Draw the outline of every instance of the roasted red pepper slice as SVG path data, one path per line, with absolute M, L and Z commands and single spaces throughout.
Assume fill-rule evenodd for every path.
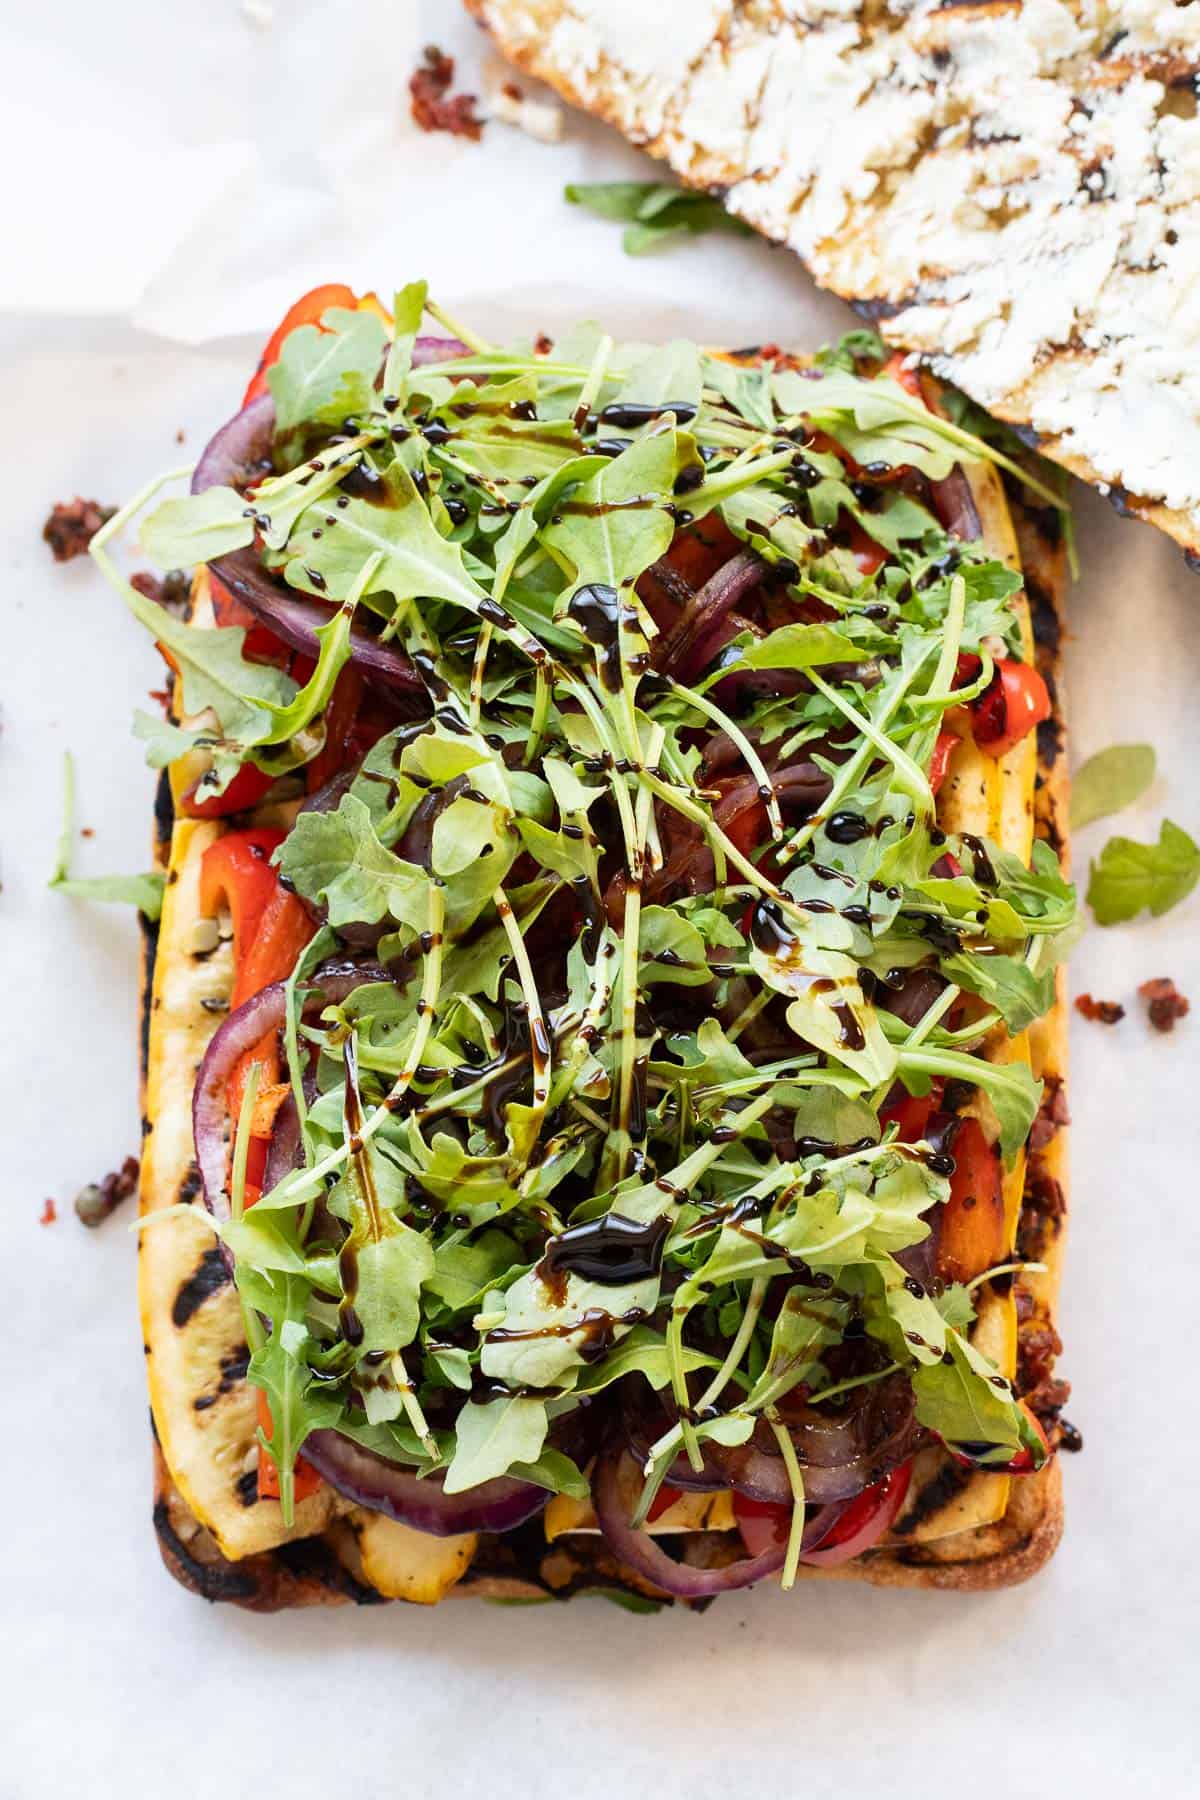
M 222 793 L 205 799 L 197 799 L 198 781 L 187 790 L 180 803 L 180 810 L 188 818 L 208 820 L 218 819 L 252 808 L 262 799 L 276 780 L 273 775 L 247 763 L 238 772 Z
M 990 1144 L 977 1118 L 961 1116 L 955 1124 L 943 1114 L 940 1122 L 954 1132 L 948 1148 L 955 1164 L 948 1197 L 936 1220 L 938 1274 L 946 1281 L 965 1283 L 1005 1260 L 1008 1249 L 1007 1226 L 999 1152 Z
M 244 989 L 241 976 L 247 953 L 256 935 L 265 908 L 278 889 L 278 876 L 269 859 L 283 840 L 285 833 L 276 829 L 255 828 L 224 833 L 204 853 L 201 865 L 199 903 L 203 915 L 213 918 L 224 901 L 232 917 L 236 977 L 231 1003 L 234 1009 L 258 989 Z

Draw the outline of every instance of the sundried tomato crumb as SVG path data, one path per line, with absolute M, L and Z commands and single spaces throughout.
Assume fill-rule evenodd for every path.
M 91 540 L 99 530 L 115 513 L 116 508 L 103 506 L 96 501 L 77 497 L 72 502 L 55 504 L 43 527 L 42 536 L 50 548 L 56 561 L 64 562 L 86 553 Z
M 475 116 L 476 96 L 469 94 L 450 95 L 448 91 L 454 76 L 454 61 L 435 46 L 426 47 L 422 64 L 414 71 L 409 81 L 411 116 L 419 128 L 427 132 L 442 131 L 478 142 L 482 133 L 482 121 Z
M 1097 1001 L 1087 992 L 1076 995 L 1074 1002 L 1075 1010 L 1084 1018 L 1113 1026 L 1125 1017 L 1125 1009 L 1119 1003 L 1101 1000 Z
M 52 1224 L 57 1221 L 57 1207 L 54 1198 L 47 1197 L 44 1201 L 39 1220 L 40 1224 L 44 1226 Z
M 1163 1033 L 1172 1031 L 1177 1021 L 1187 1016 L 1190 1010 L 1190 1002 L 1178 989 L 1171 978 L 1154 978 L 1141 984 L 1138 989 L 1139 994 L 1147 1003 L 1149 1021 L 1156 1030 Z

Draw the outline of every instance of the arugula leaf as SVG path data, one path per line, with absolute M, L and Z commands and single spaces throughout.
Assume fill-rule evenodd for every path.
M 1041 1102 L 1043 1083 L 1034 1077 L 1028 1065 L 1022 1061 L 1001 1063 L 943 1048 L 911 1050 L 901 1047 L 897 1054 L 897 1072 L 906 1078 L 910 1072 L 925 1075 L 941 1075 L 977 1086 L 985 1092 L 996 1114 L 1000 1132 L 1000 1146 L 1005 1162 L 1011 1165 L 1017 1153 L 1025 1143 Z
M 272 1335 L 251 1355 L 246 1378 L 266 1395 L 271 1419 L 271 1434 L 259 1429 L 259 1441 L 270 1454 L 278 1472 L 281 1508 L 285 1525 L 291 1525 L 294 1518 L 294 1475 L 296 1458 L 310 1432 L 337 1426 L 343 1410 L 340 1398 L 325 1385 L 317 1382 L 304 1355 L 310 1336 L 297 1316 L 303 1304 L 304 1283 L 289 1281 L 284 1288 L 287 1295 L 286 1311 L 276 1319 Z
M 268 372 L 268 381 L 275 404 L 277 435 L 285 439 L 306 423 L 338 425 L 347 417 L 370 409 L 374 403 L 374 382 L 382 359 L 386 335 L 381 320 L 370 309 L 348 310 L 333 307 L 323 315 L 322 326 L 301 325 L 284 339 L 278 361 Z
M 146 555 L 162 569 L 188 568 L 252 544 L 255 530 L 254 511 L 244 497 L 229 487 L 215 486 L 196 494 L 164 501 L 141 527 L 141 543 Z
M 329 923 L 336 928 L 356 922 L 374 924 L 387 916 L 421 931 L 427 924 L 429 877 L 421 868 L 402 860 L 380 843 L 365 803 L 347 793 L 334 813 L 302 813 L 276 856 L 281 873 L 305 899 L 327 906 Z
M 186 624 L 126 583 L 122 593 L 129 610 L 173 656 L 181 676 L 183 711 L 190 715 L 212 709 L 225 737 L 251 747 L 271 730 L 271 718 L 267 703 L 279 706 L 288 703 L 295 691 L 295 682 L 273 665 L 247 661 L 244 655 L 245 630 L 241 627 L 203 627 Z
M 67 896 L 109 903 L 134 905 L 149 921 L 157 921 L 161 912 L 165 878 L 161 872 L 151 872 L 146 874 L 125 876 L 116 875 L 92 878 L 56 878 L 49 883 L 52 889 Z
M 310 509 L 288 543 L 288 558 L 284 572 L 290 585 L 320 595 L 345 593 L 355 582 L 369 558 L 378 558 L 362 589 L 364 597 L 386 592 L 396 604 L 417 598 L 449 601 L 474 611 L 485 592 L 467 572 L 460 545 L 440 535 L 409 471 L 396 459 L 381 477 L 382 497 L 378 504 L 354 498 L 338 510 Z
M 444 1487 L 448 1494 L 459 1493 L 508 1473 L 515 1463 L 528 1466 L 539 1463 L 549 1426 L 545 1401 L 531 1396 L 514 1395 L 486 1402 L 468 1401 L 457 1417 L 455 1454 L 445 1476 Z
M 683 236 L 700 234 L 718 228 L 739 235 L 750 235 L 750 228 L 725 210 L 720 201 L 700 191 L 683 189 L 660 182 L 614 182 L 566 185 L 564 196 L 570 203 L 584 206 L 601 218 L 629 222 L 622 241 L 626 255 L 642 255 Z
M 1073 774 L 1071 786 L 1070 821 L 1073 829 L 1078 829 L 1099 819 L 1119 812 L 1140 799 L 1153 783 L 1156 771 L 1156 755 L 1151 745 L 1141 743 L 1112 746 L 1093 755 Z
M 89 878 L 75 878 L 70 875 L 74 844 L 75 816 L 75 786 L 74 761 L 70 751 L 65 751 L 63 766 L 63 816 L 55 863 L 48 885 L 54 891 L 73 897 L 93 900 L 104 903 L 133 904 L 151 923 L 160 917 L 166 878 L 160 871 L 128 876 L 114 875 Z
M 965 951 L 942 959 L 941 968 L 944 975 L 957 985 L 983 998 L 1000 1013 L 1011 1034 L 1016 1035 L 1044 1014 L 1054 1001 L 1055 975 L 1053 966 L 1038 973 L 1023 959 L 997 954 L 981 955 Z
M 1107 926 L 1132 919 L 1145 908 L 1157 918 L 1185 899 L 1200 881 L 1200 848 L 1184 830 L 1164 819 L 1157 843 L 1148 845 L 1123 837 L 1111 838 L 1091 866 L 1087 900 L 1099 924 Z
M 1004 1393 L 997 1389 L 984 1369 L 994 1369 L 976 1352 L 973 1359 L 969 1344 L 956 1331 L 948 1330 L 945 1337 L 951 1361 L 939 1360 L 917 1367 L 912 1374 L 917 1420 L 950 1445 L 970 1445 L 972 1458 L 984 1465 L 1010 1463 L 1024 1442 L 1020 1409 L 1004 1382 Z

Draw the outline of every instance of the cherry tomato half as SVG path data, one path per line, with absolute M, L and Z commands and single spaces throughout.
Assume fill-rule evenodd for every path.
M 996 664 L 994 677 L 985 692 L 970 704 L 975 742 L 987 754 L 999 759 L 1051 715 L 1052 705 L 1045 681 L 1033 666 L 1009 659 L 1000 659 Z
M 836 1566 L 873 1547 L 891 1526 L 899 1512 L 911 1481 L 912 1465 L 911 1460 L 893 1470 L 852 1499 L 817 1546 L 801 1554 L 800 1562 L 817 1566 Z M 791 1525 L 792 1507 L 756 1501 L 735 1493 L 733 1505 L 740 1533 L 749 1555 L 755 1556 L 786 1541 Z

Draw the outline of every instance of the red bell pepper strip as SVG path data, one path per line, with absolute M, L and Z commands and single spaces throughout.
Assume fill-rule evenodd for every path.
M 960 1118 L 949 1148 L 955 1167 L 950 1179 L 950 1193 L 936 1221 L 938 1274 L 946 1281 L 966 1283 L 1005 1260 L 1008 1249 L 1007 1226 L 1000 1161 L 996 1148 L 990 1144 L 977 1118 Z M 940 1124 L 947 1124 L 944 1114 Z
M 898 1098 L 888 1101 L 879 1111 L 879 1121 L 882 1128 L 894 1123 L 899 1127 L 899 1142 L 914 1143 L 923 1138 L 931 1115 L 940 1105 L 944 1084 L 939 1076 L 932 1081 L 929 1094 L 924 1096 L 911 1095 L 901 1089 Z
M 218 819 L 252 808 L 262 799 L 274 783 L 275 776 L 247 762 L 238 772 L 221 794 L 198 800 L 197 793 L 202 777 L 188 789 L 180 801 L 180 811 L 188 818 L 206 820 Z
M 224 901 L 232 916 L 235 969 L 235 987 L 230 1004 L 235 1008 L 251 995 L 241 989 L 240 972 L 247 953 L 268 902 L 278 887 L 278 879 L 269 859 L 285 837 L 283 831 L 259 828 L 224 833 L 203 853 L 198 903 L 205 916 L 214 917 Z

